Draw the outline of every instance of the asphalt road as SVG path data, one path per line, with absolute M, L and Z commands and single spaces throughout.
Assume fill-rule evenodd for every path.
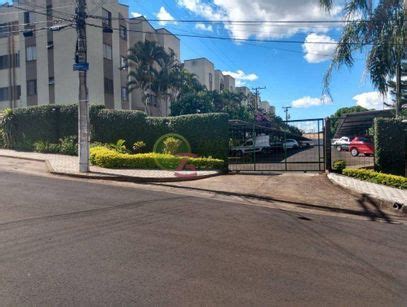
M 407 225 L 385 223 L 282 211 L 263 207 L 157 191 L 149 188 L 136 188 L 34 175 L 45 170 L 41 164 L 0 158 L 0 305 L 207 305 L 291 305 L 370 305 L 397 306 L 405 305 L 407 300 Z M 20 164 L 24 162 L 25 172 L 19 172 Z

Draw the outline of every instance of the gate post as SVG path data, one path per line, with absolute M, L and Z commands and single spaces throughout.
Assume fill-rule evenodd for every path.
M 328 117 L 326 118 L 325 119 L 324 140 L 325 160 L 325 170 L 331 172 L 332 170 L 331 148 L 331 138 L 332 140 L 331 131 L 331 121 L 329 117 Z

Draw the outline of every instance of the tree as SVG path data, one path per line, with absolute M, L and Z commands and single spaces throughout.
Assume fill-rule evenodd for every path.
M 137 88 L 142 90 L 143 96 L 143 102 L 145 106 L 145 112 L 149 115 L 149 105 L 153 96 L 161 98 L 164 92 L 167 92 L 171 85 L 170 80 L 171 80 L 170 76 L 177 67 L 174 60 L 175 56 L 172 54 L 167 54 L 164 48 L 151 41 L 137 42 L 129 51 L 129 54 L 127 58 L 127 65 L 130 69 L 128 76 L 128 81 L 127 85 L 130 92 Z
M 207 113 L 214 112 L 213 97 L 209 95 L 207 91 L 201 91 L 197 92 L 193 92 L 185 93 L 179 97 L 176 101 L 172 102 L 171 107 L 171 115 L 175 116 L 180 115 L 202 113 Z
M 401 80 L 401 61 L 405 55 L 406 35 L 406 30 L 404 26 L 404 9 L 403 4 L 404 0 L 378 0 L 377 4 L 373 9 L 372 4 L 372 0 L 346 0 L 343 7 L 344 19 L 346 22 L 343 32 L 336 49 L 333 59 L 324 79 L 324 89 L 329 95 L 329 85 L 333 69 L 338 68 L 342 65 L 352 66 L 354 62 L 353 54 L 357 51 L 368 50 L 368 55 L 366 61 L 366 68 L 373 84 L 382 94 L 386 94 L 388 87 L 387 80 L 392 79 L 396 77 L 398 84 Z M 320 0 L 321 5 L 328 10 L 332 9 L 335 0 Z M 401 105 L 398 92 L 396 110 L 396 114 L 400 111 Z M 355 20 L 355 16 L 361 17 Z

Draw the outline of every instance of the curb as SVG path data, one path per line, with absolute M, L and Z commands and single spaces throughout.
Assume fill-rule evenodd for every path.
M 291 200 L 279 199 L 267 196 L 248 193 L 242 193 L 223 191 L 206 189 L 202 188 L 192 187 L 188 187 L 169 184 L 152 183 L 155 185 L 196 191 L 207 192 L 221 195 L 230 196 L 241 197 L 264 201 L 275 202 L 280 202 L 294 205 L 304 209 L 312 209 L 319 210 L 325 212 L 333 212 L 353 215 L 360 216 L 369 217 L 373 216 L 362 211 L 358 211 L 350 209 L 339 208 L 322 206 L 323 205 L 306 204 Z M 403 214 L 399 211 L 394 211 L 392 204 L 391 207 L 392 211 L 400 214 L 394 214 L 394 217 L 401 217 L 406 216 L 407 212 Z M 386 206 L 381 202 L 380 206 L 384 208 L 389 209 L 387 205 Z
M 0 157 L 12 158 L 31 161 L 44 162 L 46 166 L 49 173 L 56 175 L 64 176 L 74 178 L 88 179 L 99 180 L 108 180 L 124 182 L 145 183 L 149 183 L 180 182 L 198 180 L 218 176 L 223 174 L 221 172 L 213 174 L 205 175 L 190 177 L 170 177 L 166 178 L 150 177 L 138 177 L 121 175 L 113 174 L 108 174 L 95 172 L 91 172 L 87 174 L 75 173 L 60 172 L 55 170 L 47 159 L 32 158 L 26 157 L 17 157 L 6 155 L 0 155 Z
M 380 206 L 381 207 L 386 209 L 391 210 L 405 216 L 407 215 L 407 203 L 405 202 L 399 202 L 402 206 L 402 208 L 398 210 L 393 206 L 397 203 L 397 201 L 389 199 L 387 199 L 383 197 L 378 197 L 377 195 L 373 195 L 360 190 L 349 187 L 337 181 L 330 176 L 328 175 L 332 173 L 328 173 L 326 177 L 327 177 L 332 184 L 348 192 L 355 193 L 357 193 L 361 195 L 368 195 L 377 202 Z M 364 181 L 353 178 L 351 179 L 356 180 L 363 182 L 364 183 L 366 182 Z M 344 175 L 334 174 L 337 175 L 342 176 Z

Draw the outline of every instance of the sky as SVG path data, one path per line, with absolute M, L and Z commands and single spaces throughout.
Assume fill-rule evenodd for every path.
M 277 115 L 284 116 L 283 106 L 290 106 L 290 119 L 322 118 L 333 114 L 338 108 L 359 105 L 371 109 L 383 109 L 383 99 L 373 88 L 364 68 L 365 53 L 355 54 L 355 63 L 351 69 L 344 67 L 334 72 L 330 89 L 332 99 L 322 96 L 323 76 L 329 65 L 331 57 L 342 29 L 336 23 L 326 24 L 315 23 L 289 24 L 262 23 L 253 25 L 221 22 L 227 20 L 239 21 L 246 20 L 259 20 L 312 21 L 339 20 L 342 0 L 337 1 L 330 14 L 319 7 L 319 0 L 122 0 L 121 3 L 129 5 L 129 14 L 134 17 L 142 15 L 149 19 L 158 20 L 150 22 L 157 28 L 164 27 L 181 38 L 181 60 L 205 57 L 214 63 L 215 68 L 235 77 L 238 84 L 251 88 L 258 87 L 266 87 L 261 93 L 261 97 L 275 107 Z M 224 40 L 202 38 L 182 37 L 182 34 L 228 38 Z M 189 23 L 177 22 L 177 20 L 196 20 L 204 22 Z M 238 41 L 233 39 L 254 39 L 258 41 Z M 330 42 L 331 44 L 315 44 L 315 42 Z M 265 42 L 265 40 L 277 40 L 281 42 Z M 209 24 L 209 20 L 218 22 Z M 296 41 L 291 44 L 284 41 Z
M 151 23 L 156 27 L 165 27 L 175 34 L 196 34 L 202 36 L 213 36 L 243 39 L 255 39 L 261 42 L 242 42 L 242 41 L 181 37 L 181 60 L 202 57 L 206 57 L 214 63 L 216 68 L 237 78 L 239 84 L 249 87 L 266 87 L 261 93 L 261 97 L 275 106 L 277 115 L 284 116 L 282 106 L 292 106 L 289 111 L 291 119 L 321 118 L 333 114 L 338 108 L 359 105 L 369 108 L 383 109 L 383 97 L 374 90 L 365 71 L 364 63 L 365 53 L 355 54 L 355 64 L 351 69 L 344 67 L 334 72 L 330 89 L 332 98 L 322 97 L 323 77 L 329 65 L 336 44 L 307 44 L 307 42 L 335 42 L 340 38 L 341 28 L 336 24 L 258 24 L 254 25 L 221 23 L 182 23 L 175 20 L 234 20 L 284 20 L 299 21 L 340 19 L 341 6 L 336 6 L 329 14 L 318 6 L 319 0 L 159 0 L 151 1 L 135 0 L 127 2 L 133 16 L 143 15 L 148 19 L 163 20 Z M 264 40 L 296 41 L 297 43 L 278 43 L 264 42 Z

